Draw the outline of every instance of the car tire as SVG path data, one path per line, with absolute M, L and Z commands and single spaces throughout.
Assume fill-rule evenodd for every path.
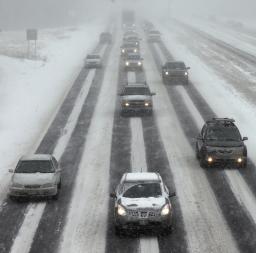
M 56 191 L 58 192 L 54 195 L 52 197 L 53 200 L 58 200 L 59 196 L 59 190 Z
M 166 236 L 164 235 L 169 235 L 173 232 L 173 228 L 171 225 L 163 229 L 162 234 L 162 235 Z
M 124 236 L 125 234 L 125 233 L 124 229 L 119 226 L 115 226 L 115 234 L 120 237 Z
M 207 168 L 208 166 L 207 162 L 206 162 L 204 157 L 202 155 L 199 159 L 201 169 L 202 168 Z
M 13 201 L 17 202 L 18 201 L 18 197 L 14 196 L 9 196 L 9 198 Z

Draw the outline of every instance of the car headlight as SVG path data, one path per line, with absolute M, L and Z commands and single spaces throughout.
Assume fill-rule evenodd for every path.
M 125 216 L 126 215 L 126 211 L 124 207 L 118 204 L 117 209 L 117 214 L 121 216 Z
M 147 101 L 143 104 L 147 107 L 150 106 L 150 102 L 148 101 Z
M 137 51 L 137 49 L 134 49 L 134 53 L 138 52 Z
M 125 49 L 122 49 L 122 53 L 125 53 Z
M 243 162 L 243 158 L 239 157 L 237 160 L 238 163 L 242 163 Z
M 212 163 L 213 161 L 213 157 L 209 156 L 207 159 L 208 163 Z
M 170 73 L 167 71 L 166 70 L 165 75 L 168 75 Z
M 184 75 L 187 76 L 188 74 L 188 72 L 185 72 Z
M 142 64 L 142 62 L 138 62 L 138 65 L 141 66 Z
M 126 62 L 126 66 L 129 66 L 129 62 Z
M 169 214 L 171 210 L 171 208 L 169 204 L 167 204 L 162 208 L 161 212 L 161 216 L 165 216 Z
M 124 104 L 127 108 L 130 104 L 128 102 L 125 102 Z

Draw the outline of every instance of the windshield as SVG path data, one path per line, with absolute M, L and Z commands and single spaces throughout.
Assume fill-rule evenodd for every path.
M 166 66 L 167 68 L 176 69 L 185 69 L 185 64 L 182 62 L 169 62 L 171 63 L 167 63 Z
M 88 54 L 87 59 L 98 59 L 101 58 L 97 55 L 89 55 Z
M 126 87 L 124 91 L 124 95 L 151 95 L 150 92 L 150 90 L 146 87 Z
M 237 128 L 233 126 L 217 126 L 219 127 L 214 126 L 216 127 L 211 127 L 207 129 L 206 136 L 206 140 L 227 141 L 241 141 L 241 136 Z
M 154 197 L 158 197 L 162 195 L 161 188 L 159 183 L 142 183 L 140 184 L 134 185 L 124 192 L 123 197 L 130 198 L 143 198 Z
M 53 167 L 51 162 L 49 161 L 43 161 L 37 160 L 39 161 L 24 161 L 20 162 L 16 168 L 15 172 L 18 173 L 53 173 L 54 171 L 54 167 Z

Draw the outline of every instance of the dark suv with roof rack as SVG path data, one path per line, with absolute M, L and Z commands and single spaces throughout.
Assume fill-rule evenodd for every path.
M 196 146 L 196 155 L 200 162 L 201 167 L 208 167 L 212 165 L 232 165 L 236 167 L 246 167 L 247 163 L 247 149 L 243 141 L 248 140 L 247 136 L 242 138 L 240 133 L 236 125 L 234 124 L 235 120 L 227 118 L 214 118 L 205 123 L 197 139 Z

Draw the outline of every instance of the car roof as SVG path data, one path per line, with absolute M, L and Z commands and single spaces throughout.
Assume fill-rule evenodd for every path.
M 161 178 L 159 174 L 158 173 L 146 172 L 138 172 L 134 173 L 126 173 L 125 176 L 125 182 L 129 182 L 146 181 L 152 181 L 161 182 Z
M 53 156 L 49 154 L 32 154 L 30 155 L 25 155 L 20 158 L 20 161 L 31 161 L 38 160 L 42 161 L 43 160 L 48 161 L 46 160 L 51 160 Z

